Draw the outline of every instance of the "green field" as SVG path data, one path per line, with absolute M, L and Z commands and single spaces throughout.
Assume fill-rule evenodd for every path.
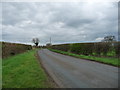
M 53 85 L 50 81 L 48 77 L 40 65 L 39 62 L 35 56 L 36 50 L 31 50 L 24 53 L 20 54 L 19 54 L 15 56 L 10 57 L 5 59 L 3 59 L 3 64 L 2 68 L 3 74 L 3 80 L 2 84 L 3 88 L 52 88 L 53 86 Z
M 102 57 L 88 56 L 84 55 L 80 55 L 72 53 L 59 50 L 53 49 L 48 49 L 54 52 L 60 53 L 66 55 L 73 56 L 79 58 L 90 60 L 91 60 L 103 63 L 115 66 L 118 66 L 119 68 L 120 64 L 118 61 L 118 58 L 114 58 Z

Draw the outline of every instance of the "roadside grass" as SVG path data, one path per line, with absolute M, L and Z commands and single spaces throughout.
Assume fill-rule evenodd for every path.
M 95 61 L 106 64 L 109 64 L 110 65 L 119 67 L 120 65 L 119 61 L 118 63 L 118 58 L 114 58 L 102 57 L 88 56 L 84 55 L 80 55 L 72 53 L 59 50 L 54 49 L 50 49 L 50 48 L 48 49 L 54 52 L 60 53 L 66 55 L 73 56 L 78 58 L 90 60 Z
M 36 50 L 31 50 L 21 54 L 19 54 L 15 56 L 10 57 L 2 60 L 2 76 L 3 80 L 2 84 L 3 88 L 51 88 L 53 87 L 46 74 L 40 65 L 39 62 L 35 56 L 35 54 L 37 50 L 35 49 Z

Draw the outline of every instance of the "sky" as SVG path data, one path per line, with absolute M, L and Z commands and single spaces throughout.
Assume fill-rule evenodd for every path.
M 2 20 L 2 24 L 0 24 L 1 27 L 2 25 L 2 41 L 11 42 L 17 43 L 32 44 L 32 39 L 35 38 L 39 38 L 40 42 L 40 45 L 44 45 L 49 42 L 50 36 L 52 40 L 52 44 L 74 43 L 89 42 L 97 42 L 101 41 L 104 37 L 108 35 L 112 35 L 116 36 L 117 39 L 118 35 L 118 3 L 116 2 L 35 2 L 4 2 L 0 8 L 2 8 L 2 18 L 0 21 Z

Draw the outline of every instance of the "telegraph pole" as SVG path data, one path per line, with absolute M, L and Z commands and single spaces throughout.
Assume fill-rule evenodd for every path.
M 50 45 L 51 43 L 51 36 L 50 38 Z

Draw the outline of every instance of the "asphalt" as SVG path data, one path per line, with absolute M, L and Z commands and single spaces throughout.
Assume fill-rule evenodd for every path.
M 58 85 L 59 87 L 64 88 L 117 88 L 118 86 L 118 68 L 113 66 L 107 65 L 92 61 L 80 59 L 69 56 L 64 55 L 53 52 L 50 51 L 46 49 L 41 49 L 43 50 L 38 51 L 38 54 L 40 58 L 40 61 L 45 69 L 48 73 Z

